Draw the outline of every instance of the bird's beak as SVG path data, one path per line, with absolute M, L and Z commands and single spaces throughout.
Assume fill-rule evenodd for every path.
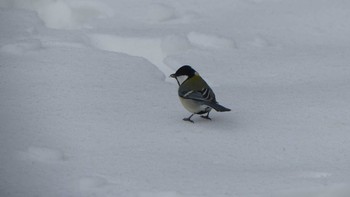
M 168 77 L 170 77 L 176 79 L 177 82 L 180 87 L 180 84 L 177 78 L 176 73 L 172 74 Z

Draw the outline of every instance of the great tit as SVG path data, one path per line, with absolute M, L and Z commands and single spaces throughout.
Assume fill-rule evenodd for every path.
M 212 119 L 208 116 L 212 108 L 219 112 L 231 111 L 231 110 L 217 103 L 214 92 L 212 90 L 208 85 L 202 78 L 192 67 L 188 65 L 184 65 L 178 69 L 175 73 L 170 75 L 170 77 L 175 78 L 179 86 L 178 93 L 179 98 L 181 102 L 185 109 L 192 113 L 188 118 L 184 118 L 183 120 L 188 121 L 194 123 L 191 119 L 194 114 L 200 114 L 202 118 L 211 120 Z M 201 115 L 205 113 L 207 115 Z

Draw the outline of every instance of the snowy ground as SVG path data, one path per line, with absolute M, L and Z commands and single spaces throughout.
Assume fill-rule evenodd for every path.
M 173 1 L 143 0 L 0 0 L 0 196 L 15 197 L 109 196 L 130 197 L 350 197 L 350 0 L 231 0 L 213 1 L 185 0 Z M 220 103 L 232 109 L 229 113 L 212 113 L 212 122 L 196 117 L 193 124 L 181 120 L 190 114 L 180 106 L 177 96 L 177 84 L 166 76 L 185 64 L 191 64 L 212 86 Z

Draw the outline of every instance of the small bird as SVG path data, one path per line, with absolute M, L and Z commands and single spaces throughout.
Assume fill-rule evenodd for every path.
M 202 118 L 211 120 L 212 119 L 208 116 L 212 108 L 219 112 L 232 111 L 224 106 L 219 105 L 216 100 L 215 95 L 211 88 L 208 85 L 202 78 L 192 67 L 188 65 L 184 65 L 178 69 L 175 73 L 170 75 L 170 77 L 175 78 L 179 86 L 178 93 L 180 100 L 182 104 L 188 111 L 192 113 L 188 118 L 184 118 L 183 121 L 188 121 L 194 123 L 191 119 L 194 114 L 200 114 Z M 206 114 L 205 116 L 201 114 Z

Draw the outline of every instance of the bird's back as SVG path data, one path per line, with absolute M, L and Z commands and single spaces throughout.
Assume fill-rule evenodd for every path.
M 179 95 L 183 95 L 190 91 L 195 91 L 200 92 L 203 96 L 203 98 L 208 98 L 208 101 L 215 102 L 216 102 L 215 94 L 205 81 L 197 74 L 190 78 L 185 81 L 181 84 L 181 88 L 180 87 L 179 90 Z M 191 85 L 189 85 L 190 79 L 191 81 Z M 207 87 L 208 88 L 203 88 L 203 87 Z M 180 90 L 180 88 L 181 89 L 181 93 Z

